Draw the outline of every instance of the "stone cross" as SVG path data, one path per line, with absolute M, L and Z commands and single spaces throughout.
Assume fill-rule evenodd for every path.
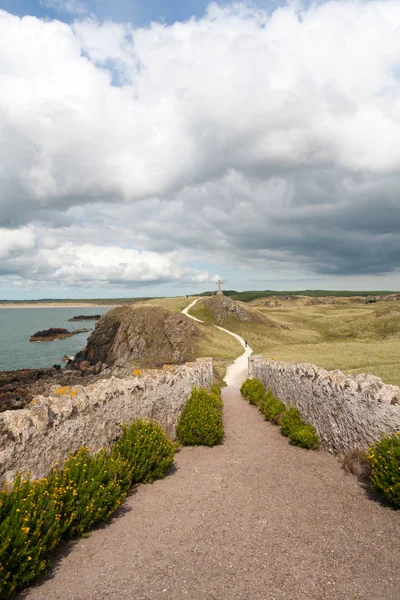
M 219 292 L 221 292 L 221 286 L 224 282 L 219 279 L 220 280 L 216 281 L 216 285 L 217 284 L 219 288 Z

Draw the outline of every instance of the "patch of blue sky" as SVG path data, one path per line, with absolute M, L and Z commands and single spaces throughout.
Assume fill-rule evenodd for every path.
M 33 15 L 42 18 L 56 18 L 66 22 L 71 22 L 84 14 L 93 16 L 100 20 L 110 20 L 118 22 L 129 22 L 136 26 L 145 26 L 154 21 L 162 22 L 169 24 L 179 21 L 185 21 L 193 17 L 198 18 L 204 15 L 211 0 L 205 0 L 0 0 L 0 8 L 18 16 Z M 250 5 L 266 9 L 270 12 L 283 5 L 288 3 L 283 0 L 254 0 L 250 2 L 244 2 Z M 235 1 L 220 0 L 214 3 L 224 6 L 235 3 Z

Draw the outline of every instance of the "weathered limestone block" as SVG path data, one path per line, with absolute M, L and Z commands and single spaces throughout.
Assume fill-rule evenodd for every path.
M 167 367 L 163 370 L 134 371 L 132 375 L 101 380 L 86 387 L 79 386 L 58 388 L 54 387 L 50 397 L 38 396 L 24 409 L 2 412 L 0 416 L 0 485 L 12 480 L 18 471 L 31 472 L 33 479 L 45 476 L 57 462 L 62 462 L 69 452 L 75 452 L 84 445 L 96 451 L 109 446 L 119 435 L 122 423 L 129 423 L 136 418 L 150 418 L 160 423 L 170 436 L 175 437 L 177 422 L 193 386 L 209 388 L 213 381 L 212 359 L 201 359 L 191 363 Z
M 261 356 L 250 356 L 249 361 L 249 377 L 260 379 L 264 386 L 287 405 L 292 404 L 300 411 L 303 420 L 311 423 L 317 429 L 324 447 L 339 455 L 353 449 L 365 450 L 371 442 L 378 440 L 383 434 L 400 431 L 400 387 L 384 384 L 380 378 L 369 374 L 363 374 L 355 376 L 346 375 L 339 371 L 327 371 L 317 366 L 305 363 L 289 363 L 267 360 Z

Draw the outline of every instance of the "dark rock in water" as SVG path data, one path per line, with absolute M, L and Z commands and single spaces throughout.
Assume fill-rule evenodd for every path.
M 145 367 L 152 367 L 159 366 L 165 363 L 180 363 L 193 359 L 195 352 L 195 345 L 199 332 L 198 327 L 185 315 L 173 313 L 165 308 L 153 306 L 138 306 L 134 304 L 116 308 L 103 315 L 96 325 L 94 332 L 89 336 L 86 347 L 67 363 L 67 368 L 88 370 L 88 365 L 98 367 L 99 363 L 102 368 L 124 366 L 132 361 Z
M 67 320 L 70 322 L 79 321 L 94 320 L 98 320 L 102 317 L 101 316 L 100 314 L 96 315 L 77 315 Z
M 69 330 L 62 328 L 50 328 L 50 329 L 39 331 L 34 334 L 30 337 L 30 342 L 43 342 L 52 341 L 56 339 L 65 339 L 72 336 L 80 333 L 84 333 L 89 331 L 89 329 L 83 329 L 70 332 Z

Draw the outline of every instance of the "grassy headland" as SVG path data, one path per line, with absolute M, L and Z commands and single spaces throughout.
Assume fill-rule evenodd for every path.
M 301 361 L 315 364 L 329 370 L 338 369 L 351 374 L 366 372 L 379 376 L 387 383 L 400 385 L 400 357 L 398 351 L 400 339 L 400 301 L 382 301 L 375 304 L 365 304 L 361 296 L 331 298 L 334 304 L 310 305 L 310 297 L 303 296 L 293 300 L 283 300 L 277 297 L 271 299 L 280 301 L 280 306 L 265 306 L 265 299 L 258 299 L 244 306 L 247 310 L 251 307 L 266 317 L 265 323 L 243 322 L 233 318 L 226 321 L 223 326 L 237 333 L 246 339 L 256 354 L 262 354 L 266 357 L 291 362 Z M 212 312 L 199 302 L 190 311 L 193 315 L 209 324 L 216 323 Z

